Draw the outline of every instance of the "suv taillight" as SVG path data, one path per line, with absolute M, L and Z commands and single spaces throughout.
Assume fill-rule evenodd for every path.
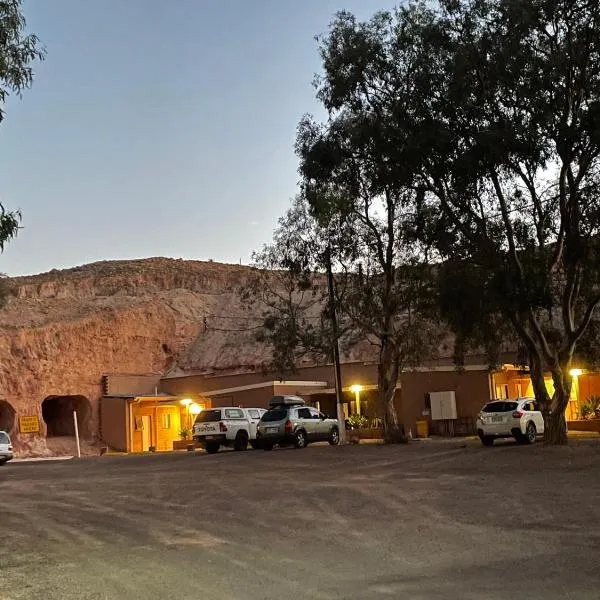
M 284 427 L 286 433 L 291 433 L 293 428 L 292 422 L 289 420 L 287 420 Z
M 520 418 L 522 417 L 524 413 L 520 410 L 519 410 L 512 412 L 512 417 L 515 418 Z
M 222 422 L 220 422 L 219 425 L 220 431 L 223 432 L 227 432 L 228 430 L 226 425 Z

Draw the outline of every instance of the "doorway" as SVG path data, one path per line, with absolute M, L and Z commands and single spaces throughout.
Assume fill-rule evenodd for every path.
M 142 452 L 148 452 L 151 444 L 151 417 L 148 415 L 144 415 L 141 417 L 142 421 Z

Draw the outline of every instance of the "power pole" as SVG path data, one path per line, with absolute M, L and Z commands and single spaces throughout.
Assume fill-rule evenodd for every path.
M 339 426 L 340 443 L 345 443 L 346 439 L 345 420 L 343 410 L 342 383 L 338 340 L 339 338 L 333 276 L 331 258 L 331 247 L 328 245 L 325 256 L 328 286 L 329 313 L 331 321 L 332 333 L 332 344 L 334 368 L 337 415 Z

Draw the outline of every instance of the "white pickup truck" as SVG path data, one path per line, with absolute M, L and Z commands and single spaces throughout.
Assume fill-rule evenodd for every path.
M 237 451 L 246 450 L 249 443 L 253 448 L 257 448 L 256 437 L 258 423 L 266 410 L 261 408 L 220 407 L 207 409 L 198 414 L 193 429 L 193 438 L 209 453 L 217 453 L 221 446 L 232 447 Z

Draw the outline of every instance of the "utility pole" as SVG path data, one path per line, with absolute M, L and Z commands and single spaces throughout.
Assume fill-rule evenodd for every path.
M 334 283 L 331 259 L 331 247 L 329 244 L 325 254 L 328 288 L 329 309 L 332 331 L 332 344 L 334 368 L 337 414 L 339 426 L 340 443 L 345 443 L 346 439 L 345 420 L 343 411 L 342 384 L 338 337 L 339 338 L 334 287 Z

